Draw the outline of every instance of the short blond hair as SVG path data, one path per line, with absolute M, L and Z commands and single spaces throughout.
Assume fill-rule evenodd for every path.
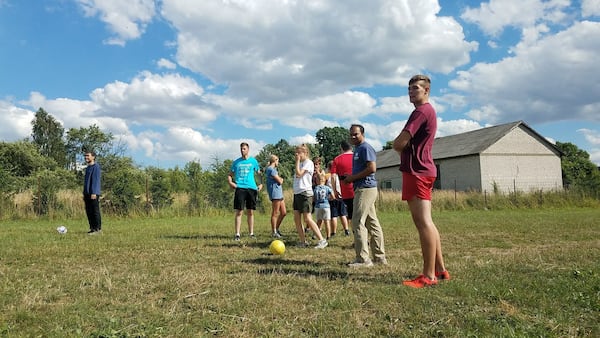
M 271 156 L 270 154 L 269 163 L 270 164 L 271 164 L 278 160 L 278 156 L 273 154 Z
M 319 181 L 323 183 L 325 183 L 327 180 L 327 175 L 325 173 L 321 173 L 317 176 L 319 177 Z

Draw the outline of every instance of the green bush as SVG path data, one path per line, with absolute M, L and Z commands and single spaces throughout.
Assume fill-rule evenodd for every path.
M 131 214 L 138 214 L 143 211 L 142 204 L 139 200 L 144 193 L 144 184 L 145 178 L 141 172 L 128 169 L 124 170 L 120 170 L 113 174 L 114 183 L 111 191 L 106 192 L 102 201 L 103 209 L 118 216 L 125 216 Z
M 71 182 L 73 182 L 73 175 L 65 170 L 49 170 L 45 169 L 37 172 L 32 178 L 35 181 L 31 184 L 37 186 L 37 190 L 33 193 L 32 204 L 36 215 L 41 216 L 47 216 L 57 212 L 59 212 L 65 207 L 59 201 L 57 197 L 57 192 L 61 189 L 68 188 Z

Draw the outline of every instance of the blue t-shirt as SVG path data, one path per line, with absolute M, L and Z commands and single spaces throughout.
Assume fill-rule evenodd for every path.
M 232 162 L 231 170 L 234 174 L 234 179 L 236 184 L 238 188 L 243 188 L 247 189 L 258 190 L 258 188 L 254 177 L 254 173 L 260 171 L 259 165 L 255 158 L 251 157 L 244 159 L 241 157 Z
M 270 200 L 279 200 L 283 199 L 283 191 L 282 187 L 273 177 L 278 175 L 278 170 L 274 167 L 268 166 L 265 171 L 266 179 L 267 190 Z
M 376 153 L 373 147 L 366 142 L 363 142 L 355 147 L 353 157 L 353 161 L 352 174 L 354 175 L 364 170 L 367 166 L 367 162 L 376 162 Z M 371 173 L 370 175 L 364 178 L 354 181 L 354 189 L 361 188 L 370 188 L 377 187 L 377 182 L 375 177 L 375 173 Z
M 333 191 L 330 186 L 324 185 L 317 185 L 314 189 L 314 194 L 315 208 L 330 208 L 329 198 L 332 193 L 333 195 Z

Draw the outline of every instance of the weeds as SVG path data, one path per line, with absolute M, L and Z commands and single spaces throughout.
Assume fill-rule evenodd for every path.
M 433 194 L 433 210 L 440 211 L 471 210 L 549 209 L 569 207 L 600 208 L 600 200 L 594 198 L 576 191 L 534 191 L 527 193 L 518 192 L 509 194 L 470 192 L 461 192 L 445 190 L 435 190 Z M 60 190 L 56 193 L 54 206 L 44 206 L 49 210 L 46 216 L 36 216 L 35 207 L 32 201 L 35 194 L 30 191 L 24 191 L 15 195 L 0 195 L 0 203 L 3 207 L 0 211 L 0 220 L 31 220 L 41 218 L 61 220 L 65 219 L 85 217 L 83 201 L 79 190 Z M 150 217 L 156 218 L 204 216 L 219 216 L 229 214 L 231 205 L 221 209 L 207 206 L 204 202 L 194 207 L 189 204 L 190 196 L 185 193 L 177 193 L 172 195 L 172 204 L 161 208 L 155 208 L 146 201 L 146 197 L 142 195 L 135 197 L 140 200 L 140 208 L 131 208 L 127 214 L 119 214 L 109 200 L 101 199 L 101 207 L 103 215 L 133 219 Z M 401 193 L 397 191 L 381 190 L 377 202 L 378 210 L 386 212 L 408 212 L 408 206 L 401 198 Z M 270 204 L 266 192 L 262 191 L 259 195 L 257 213 L 270 213 Z M 293 195 L 291 190 L 286 190 L 284 195 L 288 210 L 292 210 Z

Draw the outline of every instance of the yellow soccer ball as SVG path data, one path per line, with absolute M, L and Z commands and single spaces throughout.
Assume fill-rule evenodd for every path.
M 270 245 L 269 248 L 270 252 L 274 255 L 280 255 L 284 254 L 285 250 L 285 245 L 283 241 L 279 240 L 273 240 Z

